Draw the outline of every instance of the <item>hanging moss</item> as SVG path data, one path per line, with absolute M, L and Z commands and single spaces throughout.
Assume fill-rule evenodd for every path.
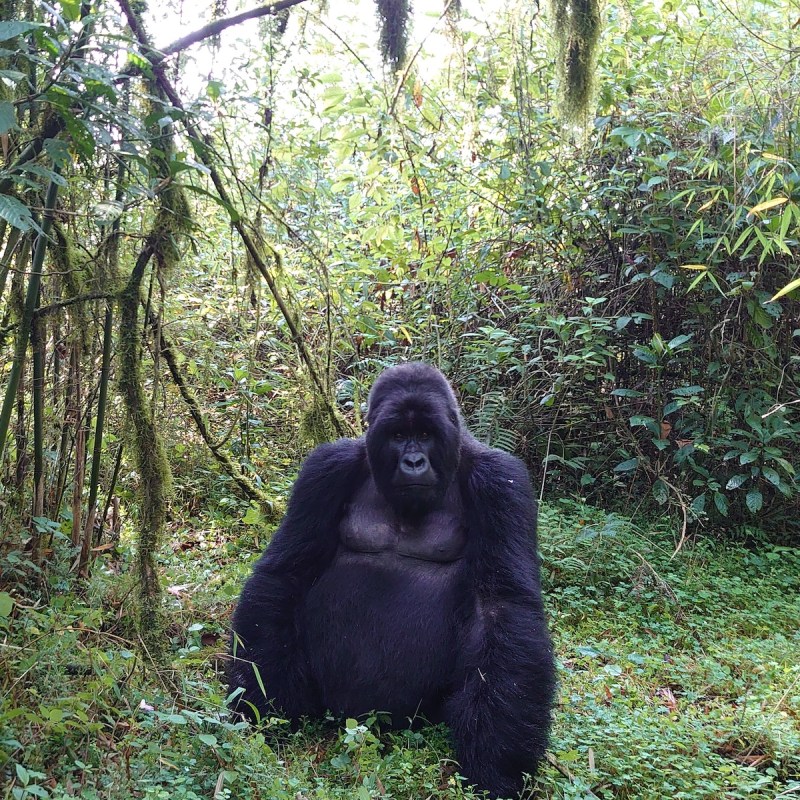
M 408 29 L 411 7 L 409 0 L 376 0 L 380 24 L 380 45 L 383 58 L 395 69 L 400 68 L 406 56 Z
M 167 502 L 171 481 L 170 469 L 159 437 L 150 403 L 144 389 L 142 369 L 141 327 L 139 317 L 143 278 L 148 264 L 154 260 L 159 279 L 164 280 L 179 266 L 181 241 L 191 224 L 190 209 L 182 187 L 173 179 L 171 170 L 174 147 L 172 127 L 168 124 L 153 132 L 150 160 L 154 176 L 162 182 L 155 218 L 152 227 L 120 298 L 119 344 L 120 362 L 120 386 L 131 424 L 132 447 L 140 476 L 141 514 L 139 529 L 136 567 L 139 590 L 138 628 L 141 641 L 151 657 L 158 660 L 164 656 L 164 625 L 161 590 L 156 559 L 167 510 Z M 158 98 L 161 92 L 152 81 L 149 87 L 152 96 Z
M 138 317 L 142 279 L 147 265 L 155 250 L 155 237 L 151 234 L 134 268 L 120 300 L 119 348 L 120 358 L 120 386 L 132 427 L 131 437 L 141 484 L 141 506 L 136 567 L 139 589 L 138 630 L 143 644 L 152 658 L 159 660 L 164 652 L 164 622 L 161 603 L 161 590 L 156 563 L 156 555 L 166 514 L 170 480 L 169 466 L 156 430 L 149 402 L 145 393 L 141 371 L 140 327 Z
M 573 119 L 582 117 L 588 112 L 592 93 L 597 50 L 601 29 L 601 20 L 599 0 L 552 0 L 557 51 L 557 64 L 562 89 L 564 114 L 569 118 Z
M 150 156 L 153 171 L 156 177 L 166 181 L 159 195 L 159 205 L 153 228 L 155 247 L 154 254 L 161 278 L 167 278 L 172 274 L 181 257 L 180 244 L 183 237 L 191 229 L 192 219 L 190 207 L 183 187 L 171 177 L 171 169 L 175 151 L 174 133 L 172 124 L 168 124 L 153 132 L 154 138 L 151 145 Z M 149 89 L 152 97 L 161 97 L 161 90 L 155 82 L 150 82 Z
M 333 424 L 328 407 L 318 395 L 314 395 L 312 398 L 308 398 L 308 404 L 301 417 L 300 424 L 300 434 L 303 440 L 315 446 L 338 438 L 338 434 Z

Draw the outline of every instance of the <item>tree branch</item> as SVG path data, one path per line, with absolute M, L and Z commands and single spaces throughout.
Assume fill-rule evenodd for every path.
M 153 332 L 156 346 L 166 361 L 172 378 L 189 410 L 200 435 L 214 457 L 247 498 L 258 502 L 274 512 L 273 505 L 265 493 L 258 488 L 247 476 L 243 475 L 225 451 L 212 440 L 207 421 L 197 398 L 184 379 L 179 363 L 175 347 L 165 335 L 163 325 L 159 326 L 155 313 L 150 309 L 147 322 Z
M 160 61 L 206 39 L 216 35 L 228 28 L 249 20 L 275 14 L 306 1 L 304 0 L 279 0 L 278 2 L 257 7 L 252 9 L 215 20 L 195 31 L 175 41 L 166 47 L 155 52 L 156 60 Z
M 188 133 L 197 157 L 206 167 L 222 205 L 228 212 L 231 224 L 237 232 L 257 269 L 265 281 L 290 333 L 291 338 L 325 407 L 334 428 L 339 436 L 347 436 L 348 432 L 345 424 L 334 408 L 330 395 L 295 317 L 279 290 L 277 282 L 266 261 L 261 248 L 250 234 L 241 216 L 236 210 L 212 157 L 213 143 L 210 136 L 203 134 L 186 111 L 177 91 L 164 73 L 163 64 L 158 61 L 155 52 L 150 45 L 148 36 L 132 8 L 129 0 L 118 0 L 131 29 L 141 44 L 143 53 L 152 65 L 154 77 L 159 87 L 175 108 L 183 112 L 182 122 Z M 279 252 L 267 242 L 266 247 L 279 268 L 281 259 Z

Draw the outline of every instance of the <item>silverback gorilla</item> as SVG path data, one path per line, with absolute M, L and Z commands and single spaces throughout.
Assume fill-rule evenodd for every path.
M 230 690 L 243 689 L 234 702 L 251 719 L 278 713 L 293 721 L 305 715 L 319 718 L 328 710 L 354 718 L 373 710 L 390 712 L 396 722 L 420 716 L 449 725 L 462 775 L 493 797 L 518 796 L 526 773 L 533 774 L 546 748 L 555 680 L 553 658 L 542 606 L 536 546 L 536 507 L 526 470 L 517 458 L 481 444 L 465 430 L 452 389 L 438 369 L 412 362 L 385 370 L 369 395 L 366 437 L 323 444 L 308 457 L 295 484 L 284 520 L 245 585 L 234 618 Z

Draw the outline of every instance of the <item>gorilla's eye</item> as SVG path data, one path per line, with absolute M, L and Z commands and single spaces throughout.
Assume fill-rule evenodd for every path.
M 392 436 L 392 438 L 396 441 L 400 442 L 405 440 L 405 434 L 401 432 L 395 432 Z
M 427 431 L 421 431 L 419 435 L 419 439 L 422 441 L 428 441 L 431 437 L 430 433 Z

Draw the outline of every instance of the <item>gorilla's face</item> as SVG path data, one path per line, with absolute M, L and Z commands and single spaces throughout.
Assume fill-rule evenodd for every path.
M 437 370 L 422 364 L 409 364 L 387 371 L 375 384 L 369 398 L 367 449 L 370 468 L 377 487 L 401 516 L 418 516 L 434 508 L 442 499 L 455 474 L 459 462 L 461 428 L 456 402 L 449 385 Z

